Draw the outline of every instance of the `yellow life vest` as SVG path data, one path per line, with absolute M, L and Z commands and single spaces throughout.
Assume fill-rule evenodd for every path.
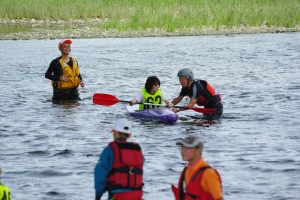
M 72 69 L 66 62 L 65 63 L 62 57 L 59 61 L 60 64 L 62 68 L 62 75 L 64 75 L 68 77 L 69 78 L 65 81 L 56 81 L 57 83 L 57 87 L 61 89 L 69 89 L 78 87 L 80 83 L 79 74 L 80 74 L 80 70 L 78 66 L 75 58 L 72 58 L 73 65 Z M 52 86 L 54 85 L 54 81 L 52 81 Z
M 3 200 L 11 200 L 11 194 L 9 188 L 7 186 L 0 184 L 0 199 Z
M 162 93 L 160 88 L 152 95 L 147 92 L 145 88 L 141 90 L 142 93 L 144 98 L 143 103 L 162 104 Z M 159 106 L 156 106 L 140 104 L 139 107 L 140 111 L 141 110 L 152 108 L 157 107 Z

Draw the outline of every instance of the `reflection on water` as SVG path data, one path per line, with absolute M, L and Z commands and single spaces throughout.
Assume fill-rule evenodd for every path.
M 69 108 L 73 108 L 77 106 L 80 106 L 80 101 L 72 100 L 68 101 L 65 100 L 61 101 L 52 101 L 54 106 L 56 105 L 61 106 L 64 108 L 68 109 Z
M 111 129 L 116 118 L 127 117 L 133 124 L 133 133 L 130 140 L 137 142 L 141 145 L 146 160 L 144 169 L 145 199 L 158 199 L 169 200 L 174 199 L 169 184 L 176 184 L 181 171 L 185 165 L 175 144 L 179 139 L 189 135 L 199 135 L 204 142 L 203 156 L 211 166 L 217 168 L 221 175 L 226 199 L 299 199 L 300 183 L 299 117 L 300 99 L 299 86 L 300 62 L 299 33 L 291 34 L 271 34 L 193 37 L 93 39 L 73 39 L 72 54 L 78 61 L 86 86 L 80 89 L 81 102 L 51 102 L 52 90 L 49 80 L 44 78 L 44 74 L 51 60 L 60 55 L 57 46 L 59 40 L 36 40 L 0 41 L 1 96 L 0 113 L 0 164 L 3 170 L 0 181 L 10 187 L 14 199 L 73 199 L 78 200 L 94 198 L 93 177 L 93 170 L 101 151 L 112 139 Z M 222 96 L 224 108 L 223 117 L 218 121 L 206 121 L 201 114 L 191 110 L 180 112 L 178 121 L 171 125 L 136 119 L 129 116 L 123 103 L 105 107 L 93 104 L 91 99 L 94 93 L 108 93 L 124 100 L 131 100 L 143 86 L 146 78 L 151 74 L 160 77 L 162 89 L 167 99 L 172 99 L 180 94 L 180 87 L 177 76 L 177 71 L 187 66 L 193 70 L 196 78 L 201 78 L 211 83 Z

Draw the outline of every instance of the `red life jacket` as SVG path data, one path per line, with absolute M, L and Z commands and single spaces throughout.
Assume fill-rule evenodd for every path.
M 212 167 L 208 166 L 204 166 L 206 167 L 199 168 L 193 175 L 189 183 L 186 187 L 185 193 L 183 185 L 186 168 L 185 168 L 181 174 L 178 184 L 178 188 L 177 188 L 173 185 L 172 184 L 172 189 L 176 200 L 214 200 L 211 194 L 204 191 L 200 183 L 201 180 L 204 172 L 207 169 Z M 221 184 L 221 178 L 218 172 L 214 169 L 219 177 L 220 182 Z
M 196 82 L 203 88 L 204 92 L 204 94 L 199 96 L 199 98 L 197 100 L 197 105 L 201 106 L 205 105 L 208 101 L 212 100 L 212 99 L 216 94 L 215 90 L 207 81 L 203 80 L 195 80 L 195 82 Z M 220 94 L 217 94 L 218 97 L 221 102 L 221 98 Z M 204 84 L 205 88 L 202 87 Z
M 143 191 L 142 192 L 143 182 L 143 159 L 142 152 L 140 147 L 137 143 L 122 141 L 115 141 L 108 144 L 113 148 L 114 160 L 112 167 L 112 169 L 108 177 L 107 186 L 107 190 L 109 191 L 123 188 L 135 190 L 139 190 L 140 197 L 142 197 Z M 131 193 L 130 191 L 125 193 Z

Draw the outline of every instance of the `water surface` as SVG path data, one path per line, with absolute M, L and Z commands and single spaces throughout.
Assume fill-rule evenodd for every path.
M 203 156 L 211 166 L 217 168 L 222 177 L 225 199 L 299 199 L 300 183 L 299 117 L 300 97 L 299 92 L 300 58 L 299 33 L 274 34 L 184 37 L 159 37 L 147 38 L 73 39 L 71 55 L 77 58 L 86 87 L 80 90 L 82 101 L 76 102 L 55 103 L 51 102 L 52 90 L 49 80 L 43 77 L 52 59 L 60 55 L 57 46 L 59 40 L 34 40 L 0 41 L 1 80 L 0 129 L 0 165 L 3 170 L 1 181 L 11 189 L 13 199 L 35 199 L 39 200 L 52 199 L 70 200 L 94 199 L 93 170 L 101 151 L 112 139 L 111 130 L 115 119 L 126 116 L 133 124 L 133 136 L 130 140 L 140 143 L 146 160 L 144 178 L 145 199 L 158 199 L 169 200 L 174 199 L 169 185 L 177 183 L 181 171 L 185 165 L 175 144 L 178 139 L 191 135 L 201 136 L 205 144 Z M 191 110 L 179 113 L 180 118 L 175 125 L 166 125 L 130 118 L 126 112 L 124 103 L 119 103 L 109 107 L 94 105 L 91 100 L 93 94 L 98 92 L 111 94 L 122 100 L 131 100 L 143 86 L 148 75 L 157 75 L 161 81 L 161 88 L 169 99 L 175 98 L 180 92 L 180 86 L 176 74 L 183 67 L 192 68 L 196 77 L 209 81 L 222 96 L 224 107 L 224 115 L 220 121 L 207 123 L 202 119 L 201 114 Z

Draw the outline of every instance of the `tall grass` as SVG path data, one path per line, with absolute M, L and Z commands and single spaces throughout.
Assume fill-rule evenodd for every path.
M 243 25 L 248 26 L 259 26 L 263 25 L 272 26 L 293 27 L 300 24 L 300 0 L 0 0 L 0 18 L 20 19 L 24 18 L 41 20 L 46 19 L 61 20 L 78 19 L 82 19 L 86 20 L 96 18 L 106 19 L 102 26 L 106 29 L 131 30 L 159 29 L 169 31 L 194 29 L 199 31 L 204 26 L 219 28 L 222 26 L 230 27 Z

